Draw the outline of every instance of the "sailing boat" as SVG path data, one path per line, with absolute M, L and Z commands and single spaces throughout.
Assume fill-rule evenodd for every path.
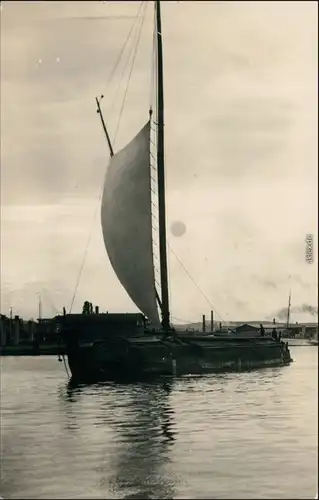
M 160 0 L 155 0 L 156 63 L 157 67 L 156 76 L 156 136 L 157 150 L 156 155 L 159 234 L 160 290 L 156 289 L 153 253 L 151 180 L 151 136 L 152 110 L 145 124 L 130 142 L 120 152 L 114 152 L 100 106 L 100 100 L 96 98 L 96 104 L 110 152 L 110 161 L 105 179 L 101 208 L 101 224 L 105 246 L 109 259 L 118 279 L 141 313 L 135 314 L 65 314 L 61 319 L 61 327 L 72 377 L 75 381 L 93 381 L 123 376 L 131 378 L 148 375 L 195 374 L 225 370 L 237 370 L 288 364 L 292 361 L 287 345 L 269 337 L 261 336 L 255 338 L 235 336 L 194 335 L 189 332 L 174 332 L 170 320 L 166 241 L 165 178 L 164 147 L 164 102 L 162 32 Z

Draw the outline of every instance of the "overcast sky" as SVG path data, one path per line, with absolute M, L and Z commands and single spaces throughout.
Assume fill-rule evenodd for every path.
M 318 5 L 316 1 L 286 2 L 162 2 L 165 72 L 168 227 L 178 219 L 186 224 L 186 233 L 180 238 L 169 235 L 170 246 L 223 319 L 247 320 L 271 317 L 287 303 L 290 283 L 295 311 L 304 304 L 317 304 L 317 259 L 312 266 L 305 262 L 305 235 L 313 232 L 317 246 L 317 74 Z M 44 314 L 48 315 L 70 304 L 92 225 L 93 233 L 74 306 L 78 311 L 86 298 L 110 311 L 135 311 L 134 306 L 119 283 L 109 263 L 103 244 L 99 215 L 99 198 L 108 158 L 108 152 L 94 105 L 95 96 L 104 92 L 106 117 L 113 137 L 126 81 L 115 98 L 121 75 L 120 69 L 108 87 L 107 82 L 139 6 L 139 2 L 1 2 L 1 313 L 8 313 L 11 304 L 16 313 L 35 317 L 37 313 L 37 295 L 41 292 Z M 133 136 L 148 118 L 153 19 L 152 6 L 149 2 L 138 53 L 116 143 L 119 148 Z M 171 252 L 169 258 L 172 317 L 195 321 L 211 309 Z M 312 320 L 318 317 L 294 312 L 292 320 Z

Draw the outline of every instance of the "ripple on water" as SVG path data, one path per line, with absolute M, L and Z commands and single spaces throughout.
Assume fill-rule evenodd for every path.
M 107 383 L 68 389 L 63 371 L 55 358 L 2 358 L 1 426 L 2 430 L 2 495 L 7 498 L 239 498 L 313 498 L 317 490 L 317 421 L 318 351 L 314 347 L 294 349 L 295 362 L 288 368 L 263 370 L 247 373 L 191 377 L 149 384 L 116 385 Z

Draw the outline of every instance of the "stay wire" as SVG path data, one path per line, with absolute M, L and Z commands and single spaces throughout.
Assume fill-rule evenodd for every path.
M 144 25 L 146 9 L 147 8 L 147 4 L 145 1 L 143 14 L 138 33 L 136 44 L 134 51 L 127 83 L 124 94 L 124 96 L 118 119 L 116 128 L 114 134 L 113 140 L 113 144 L 115 144 L 119 128 L 123 114 L 125 104 L 128 91 L 131 80 L 132 75 L 136 58 L 138 48 L 142 31 L 143 25 Z
M 107 111 L 107 116 L 111 116 L 114 107 L 117 100 L 117 97 L 126 71 L 133 51 L 134 46 L 132 46 L 128 52 L 126 59 L 125 58 L 123 69 L 121 75 L 119 79 L 115 93 L 111 103 Z M 119 59 L 118 58 L 118 63 L 120 62 L 121 58 L 121 57 L 124 53 L 124 50 L 136 24 L 140 16 L 140 12 L 145 2 L 144 0 L 140 5 L 134 21 L 131 27 L 130 31 L 122 48 L 121 55 Z M 106 124 L 107 126 L 108 122 L 106 119 Z M 124 56 L 123 59 L 124 61 Z
M 220 314 L 218 312 L 212 303 L 206 295 L 201 289 L 194 279 L 190 274 L 180 259 L 168 243 L 168 247 L 175 257 L 187 275 L 193 283 L 203 297 L 209 305 L 213 311 L 218 315 L 222 322 L 224 322 L 224 320 Z
M 154 95 L 155 88 L 154 90 L 154 85 L 156 74 L 155 75 L 156 69 L 155 70 L 156 54 L 156 12 L 154 8 L 153 30 L 153 38 L 151 54 L 151 65 L 150 86 L 150 101 L 149 105 L 151 111 L 152 108 Z
M 137 12 L 133 22 L 129 31 L 122 47 L 118 56 L 111 72 L 108 78 L 106 87 L 108 88 L 113 78 L 117 68 L 121 60 L 123 54 L 128 42 L 131 35 L 139 17 L 140 12 L 144 3 L 145 3 L 145 0 L 140 3 L 140 4 Z
M 77 293 L 83 270 L 86 260 L 88 251 L 92 237 L 95 223 L 99 206 L 97 203 L 97 205 L 94 214 L 92 223 L 87 241 L 85 248 L 83 257 L 72 297 L 69 309 L 69 313 L 73 312 L 72 311 L 75 299 Z M 136 24 L 139 17 L 140 12 L 143 6 L 147 2 L 143 1 L 140 5 L 137 13 L 135 17 L 130 30 L 123 45 L 118 58 L 117 59 L 113 69 L 108 79 L 108 85 L 109 85 L 113 77 L 118 66 L 132 32 Z M 99 197 L 100 202 L 102 195 L 104 186 L 102 186 Z M 143 17 L 144 20 L 144 14 Z

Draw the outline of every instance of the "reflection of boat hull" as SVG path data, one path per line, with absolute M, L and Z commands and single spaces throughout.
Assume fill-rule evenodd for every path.
M 150 376 L 196 374 L 232 371 L 237 371 L 268 367 L 281 366 L 288 364 L 292 361 L 287 345 L 282 342 L 275 341 L 271 337 L 237 338 L 205 336 L 194 336 L 184 333 L 175 334 L 170 336 L 147 334 L 134 337 L 111 337 L 88 343 L 79 340 L 74 331 L 72 335 L 64 334 L 69 365 L 72 375 L 72 379 L 76 381 L 95 381 L 122 378 L 142 378 Z

